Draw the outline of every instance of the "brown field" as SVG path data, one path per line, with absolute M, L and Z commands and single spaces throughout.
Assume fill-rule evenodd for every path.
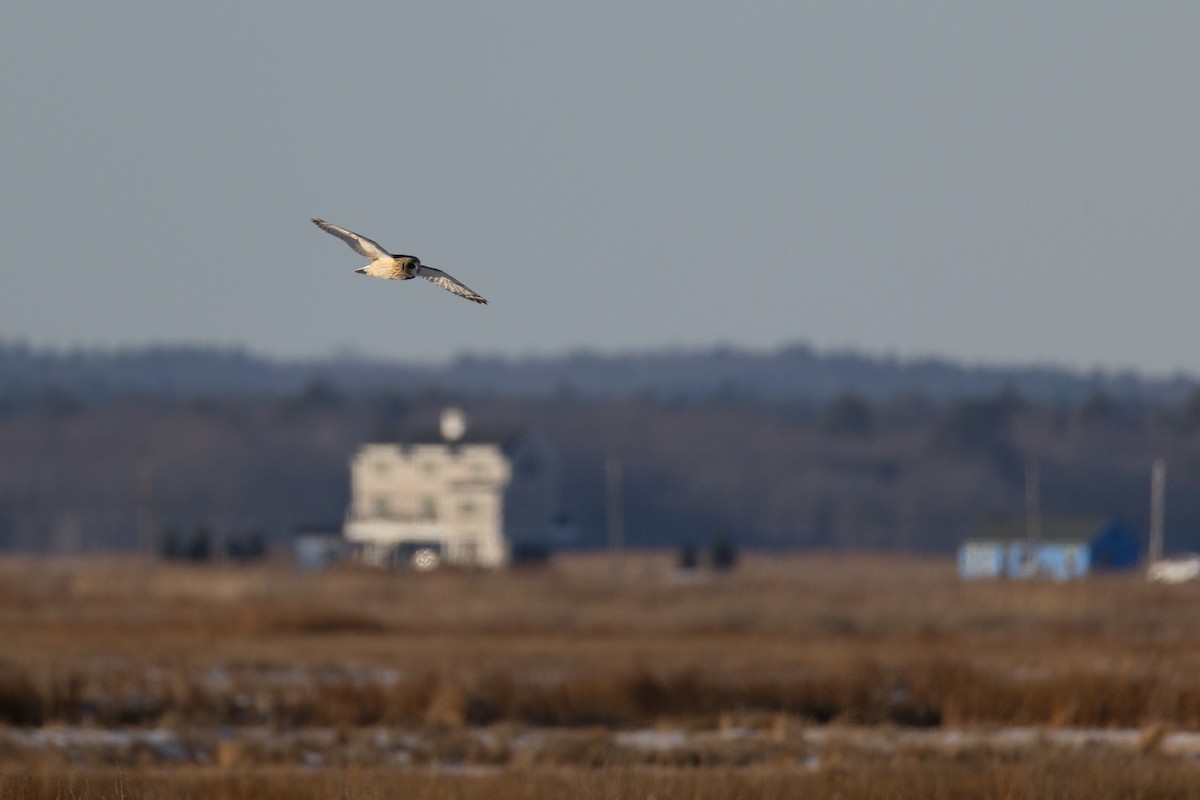
M 544 569 L 498 573 L 392 574 L 356 568 L 301 574 L 282 564 L 255 567 L 186 567 L 130 558 L 0 560 L 0 800 L 35 798 L 640 798 L 960 798 L 1147 798 L 1200 796 L 1200 586 L 1154 586 L 1135 575 L 1098 577 L 1079 583 L 959 582 L 949 561 L 861 555 L 749 556 L 732 575 L 683 577 L 663 555 L 628 556 L 619 569 L 598 555 L 562 557 Z

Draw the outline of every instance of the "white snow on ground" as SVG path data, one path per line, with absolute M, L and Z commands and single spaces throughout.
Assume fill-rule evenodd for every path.
M 1089 748 L 1133 752 L 1151 749 L 1165 756 L 1200 760 L 1200 731 L 1150 731 L 1133 729 L 1024 728 L 972 729 L 924 729 L 887 727 L 801 726 L 785 729 L 728 728 L 695 731 L 676 728 L 650 728 L 605 732 L 547 728 L 504 729 L 503 735 L 486 728 L 468 732 L 482 747 L 500 752 L 534 754 L 552 747 L 565 737 L 596 737 L 619 749 L 658 754 L 698 747 L 713 751 L 725 746 L 775 745 L 788 741 L 808 752 L 802 766 L 808 769 L 820 769 L 822 752 L 834 749 L 885 755 L 911 750 L 953 753 L 974 749 L 1018 754 L 1044 748 L 1075 750 Z M 199 729 L 183 733 L 166 729 L 98 729 L 87 727 L 57 726 L 33 729 L 7 728 L 0 730 L 0 744 L 12 752 L 54 752 L 75 763 L 121 763 L 135 749 L 163 762 L 213 763 L 218 742 L 241 744 L 293 755 L 298 762 L 313 767 L 346 761 L 349 750 L 400 766 L 413 763 L 415 753 L 428 753 L 435 744 L 431 734 L 420 731 L 378 728 L 365 729 L 350 740 L 332 728 L 310 728 L 285 733 L 262 727 Z M 468 769 L 469 765 L 435 761 L 438 769 L 449 771 Z M 335 757 L 340 749 L 347 750 L 343 757 Z

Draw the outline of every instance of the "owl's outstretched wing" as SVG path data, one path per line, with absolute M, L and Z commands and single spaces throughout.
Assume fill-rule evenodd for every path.
M 390 256 L 391 254 L 386 251 L 377 243 L 370 239 L 336 225 L 314 217 L 312 222 L 326 232 L 344 241 L 356 252 L 372 260 Z
M 480 304 L 487 304 L 487 300 L 447 273 L 441 270 L 424 265 L 420 265 L 417 273 L 420 277 L 424 278 L 451 292 Z

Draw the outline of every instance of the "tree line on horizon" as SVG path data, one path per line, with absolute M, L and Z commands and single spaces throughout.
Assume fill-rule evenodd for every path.
M 309 360 L 271 359 L 236 349 L 189 346 L 166 346 L 114 351 L 95 350 L 47 351 L 0 339 L 0 409 L 33 407 L 51 398 L 88 402 L 138 397 L 177 401 L 197 397 L 274 397 L 297 393 L 322 380 L 349 394 L 395 391 L 409 394 L 429 390 L 528 398 L 571 396 L 617 398 L 640 394 L 667 400 L 695 401 L 717 394 L 740 394 L 772 400 L 799 397 L 825 402 L 849 390 L 875 403 L 913 392 L 936 402 L 989 395 L 1008 390 L 1036 400 L 1079 402 L 1094 394 L 1159 403 L 1178 403 L 1195 388 L 1196 379 L 1183 374 L 1155 378 L 1131 372 L 1080 371 L 1047 365 L 969 365 L 943 358 L 902 358 L 847 351 L 822 352 L 800 342 L 765 352 L 721 346 L 691 350 L 668 350 L 607 354 L 578 350 L 556 356 L 507 357 L 466 354 L 443 364 L 419 364 L 347 355 Z
M 1200 389 L 1114 392 L 1102 386 L 1074 398 L 1039 396 L 1009 385 L 986 393 L 942 397 L 908 389 L 880 397 L 852 386 L 837 392 L 756 392 L 742 383 L 717 383 L 707 391 L 600 394 L 566 390 L 539 395 L 343 383 L 320 372 L 288 392 L 78 392 L 63 388 L 17 397 L 0 379 L 0 549 L 29 551 L 153 550 L 166 531 L 210 531 L 217 542 L 254 529 L 273 547 L 285 547 L 297 528 L 339 527 L 348 499 L 348 458 L 365 441 L 398 441 L 431 430 L 442 407 L 452 403 L 466 408 L 472 427 L 497 436 L 521 428 L 538 428 L 562 451 L 563 508 L 577 534 L 571 546 L 598 547 L 605 541 L 604 463 L 614 457 L 623 463 L 626 537 L 630 546 L 687 547 L 729 535 L 740 548 L 848 548 L 948 552 L 986 520 L 1023 514 L 1026 468 L 1037 460 L 1043 513 L 1117 517 L 1144 533 L 1149 510 L 1149 467 L 1156 457 L 1168 461 L 1167 550 L 1200 548 L 1200 544 Z

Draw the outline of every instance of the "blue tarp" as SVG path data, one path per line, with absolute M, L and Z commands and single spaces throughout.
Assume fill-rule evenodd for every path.
M 1091 540 L 1090 547 L 1092 568 L 1097 569 L 1116 570 L 1133 569 L 1139 562 L 1141 546 L 1137 535 L 1124 523 L 1114 519 L 1099 533 Z

